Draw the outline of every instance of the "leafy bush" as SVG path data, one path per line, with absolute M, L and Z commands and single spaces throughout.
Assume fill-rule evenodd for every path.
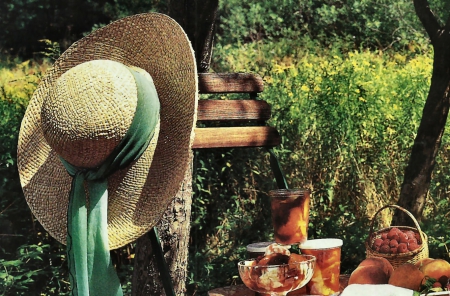
M 344 241 L 341 272 L 350 273 L 365 256 L 364 242 L 369 232 L 369 221 L 380 207 L 397 201 L 404 171 L 421 117 L 421 112 L 428 93 L 432 66 L 432 52 L 424 47 L 425 54 L 417 55 L 410 51 L 401 52 L 387 51 L 341 51 L 337 46 L 330 49 L 318 49 L 311 40 L 305 38 L 303 44 L 312 44 L 308 47 L 298 47 L 295 41 L 284 39 L 278 42 L 256 42 L 235 46 L 220 46 L 216 48 L 213 69 L 218 72 L 256 72 L 264 78 L 267 87 L 260 97 L 272 105 L 271 125 L 276 126 L 283 138 L 282 146 L 275 148 L 291 187 L 306 187 L 312 190 L 309 237 L 341 237 Z M 261 149 L 230 149 L 217 151 L 197 151 L 196 187 L 193 209 L 192 239 L 190 258 L 191 287 L 200 294 L 212 288 L 237 283 L 236 261 L 245 257 L 245 245 L 254 241 L 273 240 L 267 192 L 275 187 L 266 152 Z M 446 219 L 450 208 L 445 192 L 450 184 L 443 168 L 448 165 L 448 136 L 445 135 L 433 181 L 422 228 L 429 236 L 432 257 L 449 259 Z M 375 224 L 377 228 L 388 227 L 392 215 L 388 212 L 380 214 Z
M 62 279 L 65 273 L 60 269 L 63 262 L 63 250 L 60 245 L 51 238 L 33 218 L 21 190 L 16 163 L 17 155 L 16 155 L 18 135 L 21 121 L 29 100 L 39 81 L 42 74 L 49 65 L 45 63 L 40 65 L 29 61 L 21 62 L 17 60 L 13 61 L 5 59 L 0 68 L 0 194 L 0 227 L 1 231 L 0 238 L 0 278 L 2 282 L 0 289 L 1 295 L 31 295 L 29 291 L 47 291 L 48 295 L 62 295 L 63 290 L 67 291 L 68 285 Z
M 350 0 L 346 1 L 336 0 L 312 0 L 302 1 L 286 0 L 264 1 L 253 0 L 245 1 L 232 0 L 220 2 L 219 36 L 218 41 L 223 45 L 241 43 L 266 39 L 271 40 L 278 40 L 282 38 L 298 39 L 306 35 L 313 39 L 318 40 L 323 45 L 331 44 L 339 40 L 345 40 L 357 47 L 386 49 L 393 47 L 399 49 L 407 47 L 417 49 L 427 44 L 425 32 L 415 13 L 412 1 L 408 0 Z M 449 15 L 449 6 L 448 1 L 438 0 L 431 0 L 431 4 L 443 24 Z
M 277 42 L 256 42 L 235 46 L 217 46 L 213 66 L 216 71 L 255 72 L 264 77 L 266 88 L 260 96 L 272 105 L 272 118 L 269 123 L 278 128 L 284 143 L 275 149 L 285 171 L 290 187 L 306 187 L 312 190 L 309 238 L 338 237 L 344 239 L 342 273 L 349 273 L 364 257 L 364 240 L 368 234 L 369 220 L 378 208 L 387 203 L 395 203 L 399 193 L 403 172 L 428 91 L 432 60 L 432 52 L 425 48 L 419 56 L 413 51 L 396 52 L 388 51 L 348 50 L 346 42 L 336 43 L 332 48 L 322 48 L 305 36 L 300 48 L 297 40 L 282 39 Z M 235 263 L 246 256 L 245 246 L 251 242 L 273 240 L 267 192 L 276 186 L 269 164 L 267 151 L 261 148 L 249 149 L 220 149 L 196 151 L 188 285 L 190 294 L 203 295 L 211 288 L 239 282 Z M 32 217 L 21 192 L 16 165 L 16 142 L 21 119 L 29 98 L 47 64 L 19 63 L 17 67 L 9 68 L 9 61 L 0 70 L 1 99 L 0 104 L 1 119 L 8 118 L 0 126 L 1 147 L 0 184 L 0 223 L 2 230 L 0 246 L 0 279 L 4 282 L 1 292 L 6 295 L 29 295 L 29 291 L 51 295 L 63 295 L 67 293 L 67 269 L 65 263 L 65 248 L 50 237 Z M 422 227 L 430 239 L 430 256 L 448 259 L 447 221 L 450 205 L 446 197 L 450 183 L 445 168 L 449 166 L 449 138 L 445 135 L 435 171 Z M 123 266 L 120 274 L 129 292 L 131 272 L 130 266 Z M 383 214 L 376 227 L 388 226 L 390 217 Z

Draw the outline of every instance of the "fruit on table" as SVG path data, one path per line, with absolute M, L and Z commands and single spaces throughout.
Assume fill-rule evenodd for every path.
M 389 279 L 385 273 L 383 272 L 381 268 L 374 266 L 365 266 L 363 267 L 359 267 L 354 270 L 350 276 L 348 284 L 387 284 Z
M 392 273 L 389 279 L 388 283 L 392 285 L 409 289 L 419 291 L 420 287 L 424 280 L 424 275 L 422 271 L 420 271 L 418 267 L 411 263 L 404 263 L 396 268 Z
M 377 285 L 382 285 L 387 284 L 390 286 L 394 286 L 416 291 L 416 293 L 426 293 L 440 291 L 450 291 L 450 263 L 444 259 L 422 258 L 415 263 L 404 263 L 394 269 L 390 262 L 386 259 L 381 257 L 370 257 L 362 261 L 350 276 L 348 284 Z M 429 279 L 434 279 L 430 283 Z
M 311 277 L 313 273 L 313 269 L 309 268 L 309 264 L 298 264 L 309 260 L 302 255 L 291 253 L 286 246 L 282 246 L 277 244 L 272 244 L 267 247 L 264 256 L 260 256 L 254 260 L 243 260 L 244 266 L 239 268 L 241 278 L 247 287 L 255 291 L 285 292 L 298 288 L 308 276 Z
M 386 259 L 381 257 L 370 257 L 372 258 L 367 258 L 362 261 L 359 265 L 358 267 L 365 266 L 377 266 L 382 269 L 387 276 L 390 277 L 394 269 L 390 262 Z
M 297 190 L 275 190 L 268 192 L 272 199 L 271 204 L 272 222 L 274 229 L 275 241 L 280 244 L 286 245 L 303 242 L 307 240 L 307 235 L 309 220 L 310 200 L 309 191 Z
M 415 264 L 415 266 L 419 268 L 419 269 L 424 265 L 434 260 L 433 258 L 422 258 L 418 260 Z
M 374 251 L 386 254 L 394 254 L 405 253 L 419 249 L 422 243 L 421 239 L 419 234 L 411 230 L 402 230 L 396 227 L 394 227 L 387 231 L 381 233 L 379 238 L 376 238 L 372 243 L 371 247 Z
M 392 273 L 394 269 L 391 264 L 387 259 L 378 257 L 373 257 L 371 258 L 367 258 L 360 263 L 358 267 L 354 270 L 350 276 L 348 284 L 387 284 Z
M 443 259 L 433 259 L 425 263 L 419 268 L 423 273 L 426 277 L 434 278 L 435 279 L 439 282 L 441 287 L 446 287 L 448 283 L 450 276 L 450 263 Z

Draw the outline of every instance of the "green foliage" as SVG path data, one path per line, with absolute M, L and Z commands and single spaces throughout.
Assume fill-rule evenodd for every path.
M 407 0 L 350 0 L 346 1 L 336 0 L 316 0 L 298 1 L 290 0 L 260 1 L 256 0 L 244 1 L 232 0 L 220 2 L 219 36 L 218 40 L 221 45 L 258 41 L 263 39 L 298 38 L 307 35 L 325 45 L 333 43 L 337 40 L 346 40 L 357 47 L 386 49 L 392 47 L 397 48 L 413 47 L 419 48 L 426 43 L 426 35 L 421 24 L 414 11 L 413 1 Z M 441 21 L 445 21 L 449 15 L 448 1 L 434 0 L 429 2 L 435 10 Z
M 263 182 L 273 178 L 266 164 L 269 155 L 260 149 L 214 149 L 214 151 L 204 150 L 197 151 L 195 159 L 194 198 L 192 211 L 191 236 L 194 242 L 190 247 L 190 258 L 189 265 L 191 290 L 206 291 L 212 287 L 217 287 L 217 280 L 221 279 L 222 283 L 229 284 L 236 280 L 236 263 L 245 256 L 245 246 L 254 241 L 274 239 L 271 233 L 270 206 L 268 202 L 267 191 L 274 188 L 274 182 Z
M 339 237 L 344 239 L 342 273 L 349 273 L 365 256 L 363 242 L 369 231 L 369 220 L 381 205 L 395 202 L 398 196 L 404 170 L 427 95 L 431 70 L 432 54 L 421 26 L 414 14 L 411 0 L 291 1 L 220 1 L 220 21 L 212 68 L 217 72 L 256 72 L 264 78 L 266 88 L 260 97 L 272 105 L 271 125 L 276 126 L 283 138 L 283 144 L 275 149 L 291 187 L 306 187 L 312 189 L 312 196 L 309 234 L 310 238 Z M 196 151 L 191 239 L 189 254 L 189 294 L 204 295 L 209 289 L 239 282 L 235 263 L 246 256 L 245 246 L 251 242 L 273 240 L 268 193 L 276 184 L 270 168 L 268 153 L 262 149 L 215 149 Z M 0 227 L 0 290 L 5 295 L 29 295 L 29 291 L 50 295 L 66 295 L 68 287 L 65 248 L 49 236 L 33 218 L 22 195 L 16 165 L 16 145 L 20 122 L 31 95 L 48 63 L 41 65 L 2 58 L 0 68 Z M 446 168 L 450 165 L 450 140 L 445 134 L 434 173 L 422 228 L 429 235 L 430 253 L 432 257 L 449 259 L 448 216 L 450 205 L 447 197 L 450 183 Z M 89 11 L 92 18 L 80 24 L 75 22 L 77 29 L 55 39 L 63 48 L 90 30 L 119 17 L 150 10 L 167 11 L 167 1 L 115 1 L 104 2 L 86 1 L 75 10 L 75 15 Z M 32 26 L 33 39 L 46 30 L 50 21 L 42 16 L 44 12 L 52 11 L 60 29 L 65 23 L 64 16 L 70 5 L 33 1 L 8 0 L 0 3 L 0 14 L 26 12 L 9 23 L 2 34 L 10 34 L 16 25 L 16 37 Z M 450 1 L 434 0 L 430 4 L 438 10 L 441 22 L 447 19 Z M 119 268 L 124 290 L 130 292 L 131 264 L 125 264 Z M 43 45 L 51 49 L 49 59 L 59 55 L 56 42 L 48 41 Z M 389 224 L 389 216 L 381 215 L 379 227 Z M 0 17 L 2 23 L 11 19 Z
M 345 240 L 342 255 L 342 273 L 349 273 L 365 256 L 364 242 L 369 230 L 369 220 L 381 205 L 395 202 L 398 196 L 404 168 L 427 95 L 431 70 L 431 51 L 417 56 L 414 52 L 372 51 L 348 51 L 345 41 L 329 49 L 322 49 L 305 36 L 303 44 L 308 47 L 298 47 L 294 41 L 285 39 L 271 43 L 258 42 L 237 46 L 220 46 L 216 48 L 214 70 L 235 72 L 250 71 L 263 75 L 266 88 L 260 97 L 272 104 L 272 117 L 270 124 L 277 127 L 283 138 L 283 144 L 275 150 L 285 172 L 290 187 L 306 187 L 312 189 L 309 238 L 339 237 Z M 209 289 L 240 282 L 236 270 L 236 262 L 246 256 L 245 246 L 251 242 L 273 240 L 268 192 L 276 186 L 269 162 L 269 155 L 265 149 L 220 149 L 196 151 L 188 286 L 190 294 L 204 295 Z M 18 62 L 16 67 L 10 68 L 12 62 L 6 60 L 0 72 L 2 95 L 0 102 L 2 117 L 1 134 L 2 156 L 0 192 L 1 260 L 0 276 L 5 283 L 2 292 L 6 295 L 25 295 L 29 291 L 39 291 L 47 295 L 64 295 L 68 288 L 65 248 L 50 237 L 32 217 L 22 195 L 18 179 L 15 150 L 21 118 L 31 95 L 48 64 L 39 65 L 29 62 Z M 431 257 L 448 259 L 447 221 L 450 205 L 446 196 L 450 182 L 445 170 L 450 160 L 448 135 L 445 137 L 434 175 L 422 230 L 428 234 Z M 130 264 L 121 264 L 120 275 L 126 291 L 130 291 L 132 270 Z M 389 223 L 389 216 L 383 214 L 378 223 L 380 227 Z
M 303 36 L 308 36 L 324 45 L 329 45 L 338 40 L 345 40 L 357 47 L 385 49 L 392 47 L 399 49 L 409 47 L 419 51 L 426 42 L 427 37 L 420 22 L 416 16 L 412 0 L 305 0 L 301 1 L 287 0 L 260 1 L 256 0 L 241 1 L 236 0 L 219 1 L 218 40 L 221 45 L 241 43 L 263 40 L 278 40 L 282 38 L 290 38 L 299 39 Z M 86 33 L 117 19 L 134 14 L 152 11 L 166 13 L 170 11 L 170 0 L 154 0 L 150 1 L 138 0 L 127 1 L 123 0 L 89 0 L 75 1 L 23 0 L 5 0 L 0 3 L 0 23 L 3 29 L 0 33 L 0 50 L 29 58 L 43 50 L 40 39 L 48 39 L 58 42 L 63 50 Z M 445 23 L 450 11 L 450 3 L 445 0 L 429 0 L 441 23 Z M 185 5 L 202 5 L 192 1 Z
M 30 295 L 30 291 L 46 291 L 46 295 L 69 295 L 68 291 L 69 287 L 67 280 L 67 271 L 60 266 L 65 262 L 61 261 L 64 257 L 62 248 L 55 248 L 54 241 L 52 245 L 39 243 L 38 245 L 34 244 L 26 244 L 18 247 L 14 259 L 8 260 L 4 259 L 0 259 L 0 278 L 4 280 L 4 284 L 1 288 L 0 292 L 3 295 Z
M 69 295 L 69 288 L 67 264 L 65 258 L 66 248 L 50 236 L 34 218 L 26 202 L 21 189 L 17 167 L 17 157 L 16 153 L 19 129 L 27 105 L 43 74 L 50 66 L 49 62 L 38 64 L 29 60 L 24 62 L 2 58 L 0 66 L 0 227 L 0 295 Z M 113 251 L 113 259 L 122 282 L 123 291 L 129 296 L 131 289 L 131 283 L 130 276 L 132 272 L 130 262 L 123 262 L 122 258 L 129 257 L 129 252 L 126 248 Z M 46 41 L 47 46 L 51 49 L 45 53 L 50 58 L 54 58 L 58 51 L 57 43 Z M 36 294 L 29 294 L 32 290 Z
M 345 42 L 336 45 L 330 49 L 319 49 L 312 40 L 304 37 L 302 44 L 307 46 L 298 47 L 296 40 L 283 39 L 278 42 L 256 42 L 235 46 L 220 46 L 216 48 L 213 68 L 218 72 L 257 72 L 265 81 L 265 89 L 260 97 L 272 105 L 271 125 L 276 126 L 283 138 L 282 146 L 274 148 L 286 174 L 290 187 L 306 187 L 312 190 L 309 238 L 339 237 L 345 240 L 342 255 L 342 273 L 350 273 L 365 256 L 364 242 L 369 232 L 369 221 L 380 207 L 397 201 L 404 171 L 421 117 L 421 111 L 427 97 L 432 69 L 432 51 L 424 47 L 424 54 L 418 55 L 411 51 L 400 52 L 359 50 L 349 52 Z M 236 261 L 246 256 L 244 246 L 248 243 L 273 239 L 267 192 L 276 186 L 270 168 L 267 152 L 259 149 L 234 149 L 222 151 L 197 151 L 192 233 L 193 243 L 190 250 L 190 262 L 191 290 L 201 294 L 211 288 L 239 282 L 235 268 Z M 429 236 L 431 257 L 448 259 L 448 227 L 446 223 L 450 206 L 445 195 L 450 184 L 444 168 L 449 165 L 448 136 L 445 136 L 426 211 L 422 227 Z M 375 225 L 379 228 L 388 226 L 392 215 L 381 213 Z
M 29 61 L 21 62 L 16 60 L 16 66 L 11 68 L 12 62 L 6 59 L 0 68 L 0 197 L 0 278 L 2 282 L 0 289 L 1 295 L 30 295 L 30 291 L 47 291 L 47 295 L 64 295 L 64 291 L 67 291 L 68 285 L 64 278 L 67 273 L 61 269 L 63 259 L 61 246 L 52 239 L 33 218 L 23 196 L 19 181 L 16 163 L 17 155 L 16 155 L 18 135 L 21 121 L 29 100 L 48 64 L 39 65 Z
M 52 41 L 48 39 L 43 39 L 39 41 L 43 43 L 44 43 L 46 47 L 45 48 L 41 53 L 44 57 L 49 59 L 52 61 L 56 61 L 59 56 L 61 55 L 61 51 L 59 43 Z

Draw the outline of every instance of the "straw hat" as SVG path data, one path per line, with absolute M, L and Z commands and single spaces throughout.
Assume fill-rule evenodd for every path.
M 115 249 L 133 241 L 146 232 L 157 223 L 179 189 L 189 162 L 189 151 L 192 145 L 198 95 L 195 59 L 189 40 L 179 25 L 173 19 L 161 14 L 149 13 L 131 16 L 112 23 L 76 42 L 56 61 L 53 67 L 44 77 L 31 99 L 20 129 L 18 148 L 18 168 L 25 197 L 33 213 L 46 230 L 61 243 L 66 244 L 68 199 L 72 180 L 62 163 L 60 157 L 77 166 L 89 168 L 95 167 L 106 158 L 123 137 L 131 123 L 136 105 L 136 86 L 122 67 L 134 68 L 153 81 L 160 101 L 160 124 L 149 146 L 139 159 L 108 177 L 108 229 L 109 249 Z M 115 85 L 109 94 L 104 93 L 106 86 L 101 86 L 101 92 L 106 98 L 86 92 L 83 98 L 70 102 L 71 93 L 64 93 L 59 86 L 79 67 L 88 67 L 89 78 L 76 80 L 75 88 L 83 89 L 97 77 L 109 75 Z M 111 97 L 115 98 L 111 104 L 105 101 Z M 109 74 L 102 74 L 105 68 Z

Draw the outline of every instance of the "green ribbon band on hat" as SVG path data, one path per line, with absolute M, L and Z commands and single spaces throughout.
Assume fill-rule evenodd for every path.
M 159 118 L 160 105 L 155 87 L 143 74 L 129 68 L 136 81 L 138 100 L 134 117 L 128 131 L 117 147 L 99 167 L 92 169 L 77 168 L 61 158 L 61 160 L 69 174 L 73 177 L 67 216 L 68 224 L 67 234 L 68 258 L 72 295 L 95 296 L 103 295 L 114 296 L 119 296 L 123 295 L 119 279 L 112 264 L 109 251 L 107 225 L 108 191 L 107 177 L 117 171 L 126 167 L 141 156 L 148 146 L 154 134 Z M 87 206 L 84 185 L 86 180 L 89 193 L 89 209 Z

